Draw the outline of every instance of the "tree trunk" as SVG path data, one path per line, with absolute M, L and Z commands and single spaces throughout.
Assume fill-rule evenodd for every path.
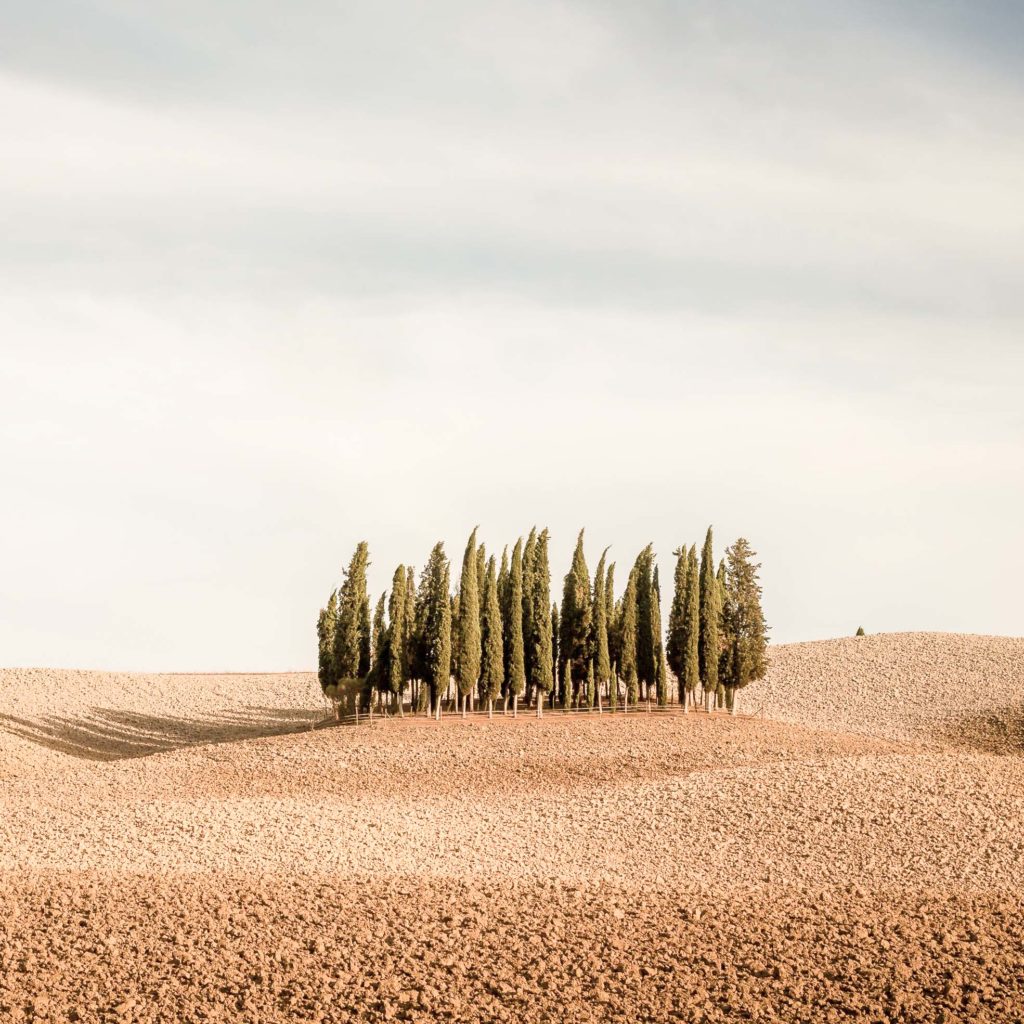
M 516 693 L 513 697 L 513 718 L 517 717 L 518 701 L 518 696 Z
M 493 699 L 489 697 L 488 702 L 488 718 L 493 720 Z
M 538 690 L 537 705 L 537 717 L 542 719 L 543 715 L 543 693 Z

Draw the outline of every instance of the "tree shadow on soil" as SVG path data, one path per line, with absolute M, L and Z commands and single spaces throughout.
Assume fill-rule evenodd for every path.
M 1024 705 L 1014 708 L 1002 709 L 998 712 L 978 712 L 951 718 L 934 731 L 935 738 L 952 747 L 999 754 L 1024 755 Z
M 28 719 L 0 713 L 0 729 L 44 747 L 87 760 L 112 761 L 139 757 L 188 747 L 232 742 L 260 737 L 292 734 L 337 724 L 318 710 L 296 710 L 250 706 L 197 719 L 147 714 L 108 708 L 92 708 L 87 714 L 77 717 L 47 715 Z

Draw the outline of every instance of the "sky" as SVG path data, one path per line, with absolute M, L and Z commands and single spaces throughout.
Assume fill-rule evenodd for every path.
M 1024 635 L 1024 287 L 1024 6 L 1009 0 L 889 0 L 496 2 L 49 2 L 0 2 L 0 665 L 150 670 L 289 670 L 315 667 L 315 618 L 359 540 L 369 541 L 374 599 L 400 563 L 421 565 L 438 539 L 457 563 L 473 525 L 494 553 L 536 524 L 550 528 L 556 594 L 581 526 L 591 571 L 607 544 L 621 585 L 638 550 L 653 541 L 669 605 L 674 549 L 714 528 L 717 553 L 741 534 L 757 549 L 773 642 L 909 629 Z

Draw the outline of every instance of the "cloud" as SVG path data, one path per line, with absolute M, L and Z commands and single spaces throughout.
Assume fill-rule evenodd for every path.
M 596 548 L 613 541 L 621 564 L 652 538 L 663 558 L 714 520 L 722 542 L 747 532 L 764 557 L 767 610 L 781 640 L 867 627 L 1017 630 L 1007 583 L 1022 566 L 1017 552 L 978 559 L 976 536 L 1012 535 L 1023 487 L 1019 270 L 1024 222 L 1021 70 L 1003 55 L 1019 14 L 998 4 L 692 4 L 167 4 L 0 8 L 0 111 L 8 144 L 0 172 L 0 454 L 13 500 L 0 511 L 0 557 L 11 585 L 0 607 L 0 646 L 15 661 L 155 667 L 287 667 L 310 663 L 310 617 L 357 539 L 372 541 L 376 590 L 398 561 L 419 563 L 440 534 L 458 551 L 476 521 L 493 544 L 543 521 L 554 529 L 556 575 L 582 521 Z

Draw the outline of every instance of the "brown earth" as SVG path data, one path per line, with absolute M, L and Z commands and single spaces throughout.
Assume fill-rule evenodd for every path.
M 153 676 L 18 670 L 0 671 L 0 1020 L 165 1021 L 194 1020 L 690 1020 L 881 1021 L 1024 1020 L 1024 761 L 1015 742 L 1023 688 L 1024 640 L 908 634 L 773 648 L 771 677 L 743 694 L 741 707 L 791 721 L 703 715 L 545 715 L 544 719 L 391 720 L 355 727 L 315 728 L 325 713 L 313 675 Z

